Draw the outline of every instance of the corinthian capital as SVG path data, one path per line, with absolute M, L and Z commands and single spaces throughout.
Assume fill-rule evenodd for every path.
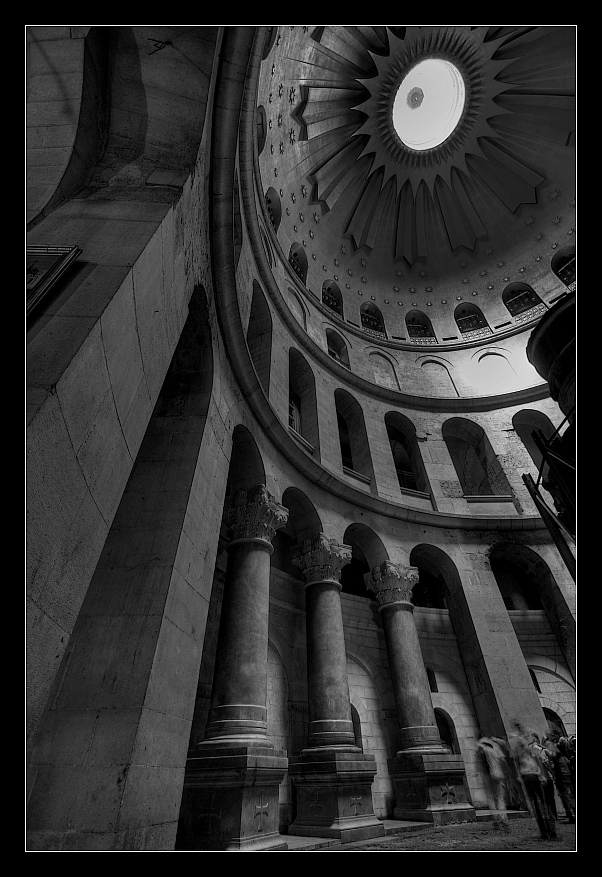
M 258 538 L 271 543 L 276 530 L 286 524 L 288 519 L 288 509 L 279 504 L 273 496 L 269 493 L 264 485 L 259 485 L 249 491 L 239 491 L 235 496 L 233 506 L 227 513 L 226 520 L 229 529 L 228 534 L 231 540 Z
M 379 605 L 383 606 L 397 602 L 410 602 L 413 587 L 418 583 L 419 577 L 418 569 L 414 567 L 404 567 L 385 560 L 381 565 L 374 568 L 371 573 L 367 585 L 376 595 Z
M 333 539 L 329 539 L 322 532 L 303 542 L 291 550 L 291 560 L 294 565 L 301 569 L 305 584 L 320 581 L 340 581 L 341 569 L 351 560 L 352 550 L 350 546 L 338 543 Z

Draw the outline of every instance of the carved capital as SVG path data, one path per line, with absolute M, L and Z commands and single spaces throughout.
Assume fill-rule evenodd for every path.
M 305 583 L 320 581 L 331 581 L 340 582 L 341 570 L 352 558 L 352 550 L 350 546 L 337 543 L 335 539 L 330 539 L 320 532 L 310 539 L 305 540 L 299 545 L 291 550 L 291 560 L 294 565 L 301 569 L 303 577 Z
M 264 485 L 259 485 L 249 491 L 240 491 L 236 494 L 232 508 L 227 513 L 226 520 L 228 527 L 228 536 L 231 541 L 243 539 L 261 539 L 271 544 L 272 540 L 277 529 L 286 525 L 288 518 L 288 509 L 279 504 L 273 496 L 269 493 Z
M 414 567 L 404 567 L 385 560 L 380 566 L 375 567 L 367 578 L 367 585 L 376 595 L 379 607 L 398 602 L 410 602 L 413 587 L 418 583 L 419 577 L 418 569 Z

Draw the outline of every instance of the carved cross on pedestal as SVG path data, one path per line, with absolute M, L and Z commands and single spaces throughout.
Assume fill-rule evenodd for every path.
M 361 795 L 350 796 L 350 806 L 354 808 L 354 815 L 358 815 L 358 808 L 362 808 L 362 799 Z
M 456 795 L 455 788 L 447 782 L 445 786 L 441 786 L 441 796 L 442 800 L 445 799 L 445 803 L 449 804 L 450 803 L 455 800 Z
M 268 812 L 268 803 L 263 804 L 263 794 L 261 794 L 259 803 L 255 805 L 255 818 L 259 817 L 259 823 L 257 831 L 259 832 L 263 831 L 263 819 L 264 815 L 267 816 Z
M 208 809 L 199 812 L 197 817 L 199 822 L 207 822 L 207 832 L 210 836 L 215 833 L 214 828 L 214 821 L 217 821 L 217 830 L 219 830 L 222 817 L 221 807 L 218 811 L 214 810 L 214 803 L 215 793 L 213 793 L 211 799 Z
M 319 790 L 315 790 L 309 794 L 315 796 L 310 801 L 310 812 L 318 812 L 322 810 L 324 806 L 320 801 L 320 795 Z

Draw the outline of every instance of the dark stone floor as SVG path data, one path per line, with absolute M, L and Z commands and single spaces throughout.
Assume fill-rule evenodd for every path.
M 558 841 L 542 841 L 535 819 L 523 818 L 510 820 L 510 834 L 502 833 L 496 830 L 492 821 L 480 821 L 474 823 L 425 828 L 387 836 L 381 839 L 338 846 L 334 846 L 319 850 L 297 850 L 304 851 L 336 852 L 381 851 L 432 851 L 540 851 L 552 852 L 563 851 L 576 852 L 576 827 L 562 819 L 557 822 Z

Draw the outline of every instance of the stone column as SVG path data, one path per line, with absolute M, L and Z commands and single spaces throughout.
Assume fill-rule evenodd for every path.
M 384 827 L 374 815 L 371 788 L 376 771 L 375 756 L 366 755 L 355 745 L 349 696 L 343 623 L 340 596 L 340 577 L 342 567 L 351 560 L 351 549 L 320 533 L 293 549 L 292 562 L 301 569 L 305 583 L 309 716 L 308 748 L 289 762 L 289 773 L 297 792 L 297 817 L 289 829 L 289 834 L 340 838 L 347 842 L 384 835 Z
M 227 515 L 228 533 L 228 558 L 217 648 L 211 705 L 204 741 L 198 745 L 195 755 L 188 759 L 177 846 L 187 850 L 202 849 L 247 851 L 288 848 L 278 833 L 279 817 L 278 788 L 287 768 L 286 752 L 276 750 L 267 738 L 267 671 L 270 561 L 274 531 L 287 523 L 288 510 L 276 502 L 262 484 L 250 491 L 238 493 Z
M 400 729 L 401 747 L 395 758 L 390 760 L 389 769 L 398 795 L 394 814 L 397 819 L 413 819 L 438 823 L 472 821 L 477 817 L 468 799 L 462 755 L 450 754 L 441 742 L 433 709 L 430 690 L 413 615 L 414 607 L 411 601 L 411 593 L 419 578 L 418 568 L 404 567 L 386 561 L 372 570 L 367 586 L 375 592 L 382 618 L 390 670 Z

